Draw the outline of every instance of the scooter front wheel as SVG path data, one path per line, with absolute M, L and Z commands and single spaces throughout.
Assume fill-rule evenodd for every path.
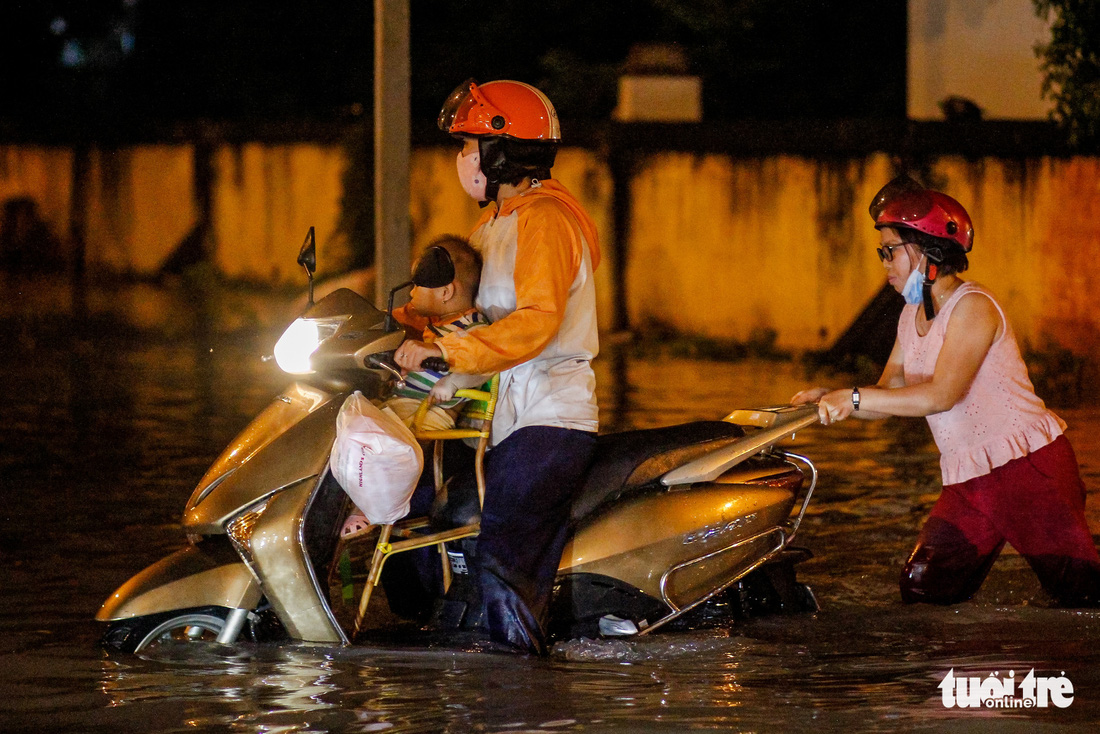
M 194 642 L 215 642 L 225 626 L 230 609 L 212 606 L 193 609 L 181 610 L 121 620 L 111 623 L 102 641 L 104 646 L 126 653 L 134 653 L 150 649 L 158 645 Z

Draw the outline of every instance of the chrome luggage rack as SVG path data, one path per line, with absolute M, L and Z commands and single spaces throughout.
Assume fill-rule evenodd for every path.
M 637 635 L 649 634 L 720 593 L 774 558 L 791 544 L 796 535 L 818 480 L 818 471 L 808 457 L 772 448 L 773 454 L 801 463 L 809 470 L 810 480 L 797 514 L 784 523 L 700 556 L 677 564 L 664 572 L 660 580 L 661 600 L 672 610 L 669 614 L 638 630 Z M 737 410 L 722 420 L 752 430 L 745 438 L 717 451 L 692 461 L 665 474 L 661 479 L 662 484 L 669 486 L 712 481 L 734 466 L 757 454 L 768 450 L 779 441 L 794 436 L 797 431 L 818 422 L 817 405 L 806 405 Z M 774 544 L 765 554 L 722 584 L 688 605 L 680 607 L 671 598 L 667 589 L 670 580 L 677 572 L 754 542 L 774 536 Z

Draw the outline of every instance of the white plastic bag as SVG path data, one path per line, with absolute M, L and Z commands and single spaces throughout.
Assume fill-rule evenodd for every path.
M 357 391 L 346 399 L 337 417 L 337 433 L 330 459 L 330 469 L 340 485 L 372 524 L 388 524 L 404 517 L 409 511 L 411 498 L 423 468 L 423 451 L 410 430 L 389 409 L 379 409 Z

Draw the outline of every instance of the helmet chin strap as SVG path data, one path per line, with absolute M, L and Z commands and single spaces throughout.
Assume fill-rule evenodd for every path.
M 932 287 L 936 280 L 938 273 L 938 264 L 934 262 L 931 257 L 928 257 L 925 269 L 922 291 L 922 301 L 925 315 L 928 322 L 935 318 L 934 302 L 932 295 Z
M 485 200 L 478 202 L 480 208 L 484 208 L 496 200 L 499 192 L 500 182 L 489 180 L 486 185 Z

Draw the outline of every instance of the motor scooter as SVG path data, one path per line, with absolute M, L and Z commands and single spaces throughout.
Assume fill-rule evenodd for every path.
M 391 356 L 406 336 L 392 318 L 394 290 L 384 313 L 350 290 L 340 289 L 313 303 L 316 255 L 311 228 L 298 258 L 309 279 L 309 306 L 278 339 L 273 355 L 281 368 L 296 378 L 229 445 L 202 477 L 186 504 L 182 520 L 188 545 L 133 576 L 105 601 L 95 618 L 108 624 L 103 640 L 106 647 L 130 653 L 173 642 L 289 639 L 321 644 L 347 645 L 356 640 L 363 618 L 354 614 L 353 556 L 340 532 L 352 504 L 328 469 L 340 407 L 355 389 L 376 402 L 386 398 L 401 378 Z M 810 459 L 784 451 L 776 444 L 818 421 L 813 405 L 736 410 L 723 419 L 599 436 L 596 455 L 571 508 L 571 535 L 561 558 L 551 606 L 550 634 L 555 638 L 647 635 L 663 627 L 760 613 L 817 611 L 813 592 L 795 579 L 794 566 L 810 554 L 792 545 L 818 477 Z M 477 508 L 463 518 L 448 497 L 421 526 L 440 537 L 448 588 L 436 605 L 435 623 L 459 628 L 472 622 L 461 596 L 469 591 L 464 554 L 476 551 Z M 468 528 L 449 541 L 445 524 Z M 358 579 L 368 597 L 377 577 Z

